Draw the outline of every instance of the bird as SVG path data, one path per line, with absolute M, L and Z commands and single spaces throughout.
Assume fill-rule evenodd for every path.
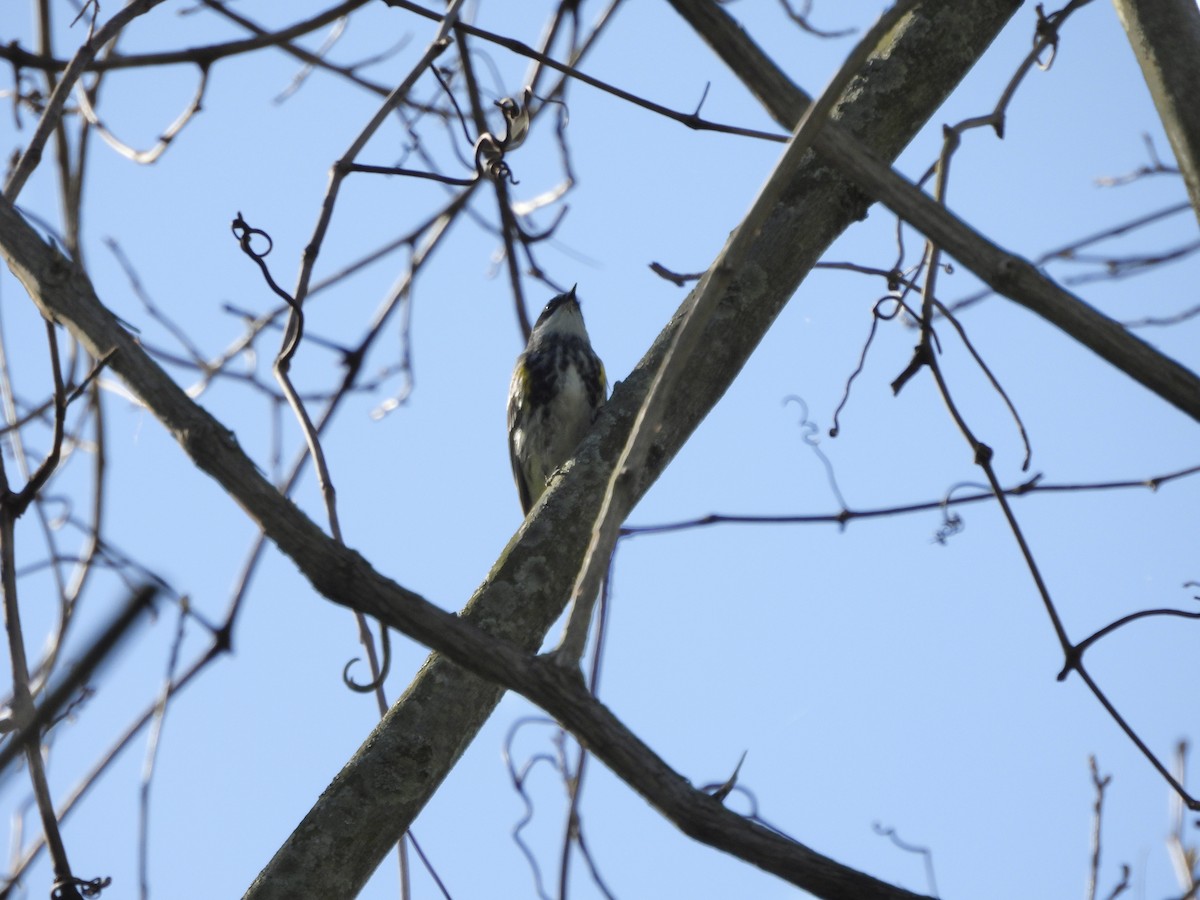
M 526 348 L 516 359 L 509 390 L 507 410 L 509 448 L 513 472 L 523 512 L 526 516 L 544 492 L 548 478 L 572 457 L 607 398 L 607 382 L 602 362 L 591 346 L 576 293 L 577 285 L 551 299 L 540 314 L 530 334 Z

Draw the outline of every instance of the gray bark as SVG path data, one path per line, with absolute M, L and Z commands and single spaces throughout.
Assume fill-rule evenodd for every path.
M 426 803 L 498 701 L 502 685 L 519 690 L 553 714 L 615 772 L 687 834 L 752 862 L 823 898 L 899 898 L 912 896 L 760 828 L 689 785 L 560 670 L 529 655 L 561 610 L 588 540 L 590 523 L 645 391 L 679 320 L 673 319 L 633 373 L 620 385 L 575 461 L 517 533 L 460 618 L 445 613 L 376 573 L 358 554 L 334 542 L 266 481 L 229 432 L 182 392 L 100 303 L 83 273 L 49 247 L 6 203 L 0 202 L 0 246 L 9 265 L 47 317 L 69 330 L 93 356 L 103 359 L 170 431 L 199 468 L 219 482 L 325 597 L 369 614 L 439 650 L 251 887 L 248 897 L 342 897 L 354 895 Z M 703 358 L 690 360 L 680 380 L 689 389 L 672 397 L 656 443 L 637 479 L 635 499 L 651 484 L 726 389 L 810 268 L 841 231 L 864 215 L 870 199 L 811 151 L 768 201 L 770 209 L 705 330 Z M 954 4 L 922 2 L 865 67 L 835 117 L 884 159 L 894 158 L 978 58 L 1017 6 L 1015 0 Z
M 500 699 L 502 691 L 434 653 L 414 681 L 325 792 L 245 895 L 254 900 L 300 896 L 352 896 L 416 817 Z M 832 241 L 865 213 L 869 200 L 833 168 L 813 156 L 779 199 L 773 223 L 761 231 L 752 268 L 759 279 L 743 278 L 735 287 L 703 342 L 709 352 L 682 379 L 691 389 L 676 400 L 638 492 L 642 494 L 726 389 L 798 284 Z M 548 627 L 561 613 L 589 535 L 577 525 L 593 519 L 608 475 L 603 461 L 616 459 L 632 414 L 677 323 L 673 320 L 634 372 L 615 392 L 594 436 L 581 451 L 576 468 L 551 493 L 571 493 L 556 504 L 550 496 L 540 513 L 525 523 L 464 611 L 464 617 L 530 651 L 538 648 Z M 884 158 L 893 159 L 959 82 L 1019 5 L 1015 0 L 987 0 L 970 4 L 925 3 L 898 29 L 891 43 L 869 63 L 836 117 Z
M 1193 209 L 1200 221 L 1200 9 L 1195 0 L 1114 0 L 1114 5 L 1139 63 L 1183 176 Z

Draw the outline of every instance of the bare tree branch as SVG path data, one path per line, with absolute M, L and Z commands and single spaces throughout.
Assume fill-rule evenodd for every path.
M 616 463 L 597 518 L 586 555 L 572 591 L 572 607 L 563 638 L 554 653 L 560 665 L 577 667 L 582 657 L 602 574 L 607 569 L 622 523 L 638 497 L 633 473 L 644 468 L 671 394 L 723 298 L 752 262 L 758 233 L 771 217 L 779 200 L 802 169 L 810 149 L 853 76 L 877 51 L 879 42 L 917 5 L 915 0 L 901 1 L 881 16 L 846 59 L 822 96 L 805 110 L 783 156 L 749 212 L 684 305 L 684 312 L 637 416 L 633 430 Z
M 833 123 L 818 135 L 816 148 L 874 199 L 882 202 L 966 266 L 994 290 L 1033 311 L 1196 420 L 1200 421 L 1200 378 L 1048 278 L 1027 261 L 995 245 L 884 163 L 877 154 L 851 137 L 846 128 Z M 780 122 L 793 122 L 807 99 L 711 0 L 671 0 L 673 6 L 698 29 Z
M 62 323 L 98 356 L 100 347 L 115 349 L 110 365 L 169 429 L 196 465 L 220 482 L 282 551 L 294 561 L 316 589 L 332 601 L 374 617 L 426 644 L 485 679 L 497 699 L 502 687 L 514 688 L 552 713 L 618 775 L 647 798 L 687 834 L 741 856 L 822 897 L 898 900 L 917 896 L 842 865 L 734 813 L 678 775 L 590 695 L 582 681 L 544 659 L 531 658 L 520 647 L 487 634 L 467 617 L 450 615 L 377 573 L 360 555 L 332 539 L 270 485 L 225 429 L 175 385 L 98 301 L 85 275 L 45 244 L 8 203 L 0 200 L 0 243 L 9 266 L 48 318 Z M 532 537 L 531 518 L 521 532 L 524 539 L 505 553 L 505 561 L 520 567 L 503 581 L 489 583 L 476 602 L 485 603 L 490 590 L 507 599 L 520 591 L 521 571 L 545 553 Z M 380 860 L 369 859 L 369 868 L 331 866 L 328 854 L 315 861 L 331 873 L 317 889 L 317 896 L 352 896 Z M 295 896 L 296 882 L 272 873 L 258 880 L 247 896 Z M 605 415 L 610 442 L 629 429 L 630 401 L 628 397 Z M 606 467 L 594 450 L 589 465 L 579 466 L 572 481 L 581 482 L 589 475 L 592 498 L 599 493 Z M 571 518 L 572 492 L 559 490 L 559 501 L 546 507 L 538 522 Z M 556 543 L 569 543 L 577 555 L 586 533 L 565 541 L 564 529 L 556 534 Z M 325 823 L 324 844 L 343 836 Z M 445 735 L 420 733 L 409 737 L 420 742 Z M 402 781 L 391 784 L 392 791 L 413 790 Z M 399 835 L 380 845 L 384 854 Z M 427 768 L 427 754 L 412 761 Z M 379 726 L 385 729 L 400 704 Z M 307 892 L 314 885 L 301 872 Z
M 123 69 L 185 64 L 208 65 L 218 60 L 259 50 L 265 47 L 278 46 L 285 49 L 288 42 L 324 26 L 367 4 L 370 0 L 346 0 L 307 20 L 302 21 L 276 32 L 264 32 L 253 37 L 224 43 L 164 52 L 131 55 L 111 54 L 101 59 L 92 58 L 82 63 L 82 72 L 105 72 Z M 71 65 L 69 61 L 28 52 L 13 44 L 0 45 L 0 58 L 24 68 L 52 71 L 65 70 Z
M 160 4 L 164 0 L 134 0 L 115 14 L 81 46 L 65 69 L 46 104 L 34 134 L 17 163 L 4 187 L 4 195 L 10 202 L 15 200 L 29 177 L 39 164 L 46 141 L 58 126 L 66 99 L 89 64 L 105 45 L 114 40 L 129 22 Z
M 606 731 L 619 725 L 588 700 L 581 686 L 476 631 L 472 620 L 531 649 L 560 611 L 587 535 L 575 524 L 595 508 L 610 464 L 679 319 L 670 324 L 638 369 L 621 385 L 571 470 L 551 490 L 541 513 L 528 521 L 462 618 L 449 616 L 372 572 L 353 551 L 337 547 L 265 482 L 222 427 L 191 402 L 99 305 L 85 279 L 68 261 L 54 254 L 10 208 L 0 208 L 0 234 L 12 267 L 49 316 L 67 327 L 98 356 L 117 348 L 109 364 L 156 414 L 202 469 L 219 480 L 323 594 L 346 601 L 439 649 L 493 681 L 515 687 L 548 706 L 603 760 L 689 833 L 749 857 L 823 896 L 902 896 L 906 895 L 762 831 L 686 786 L 638 743 L 615 745 Z M 337 845 L 336 858 L 364 863 L 330 873 L 333 897 L 363 881 L 431 794 L 501 695 L 500 688 L 465 673 L 445 657 L 435 656 L 401 704 L 396 707 L 268 869 L 251 896 L 268 896 L 278 866 L 301 859 L 298 872 L 314 890 L 313 868 L 329 869 L 330 847 Z M 704 339 L 710 352 L 685 374 L 691 391 L 675 398 L 637 489 L 644 491 L 724 390 L 802 278 L 831 240 L 862 213 L 865 199 L 813 157 L 783 193 L 746 265 L 721 303 Z M 894 71 L 908 72 L 915 86 L 903 102 L 863 89 L 840 114 L 863 127 L 870 123 L 874 145 L 887 156 L 897 153 L 1012 14 L 1014 3 L 997 1 L 966 11 L 926 2 L 894 35 L 886 59 L 872 60 L 870 77 L 887 78 Z M 330 811 L 354 798 L 334 821 L 352 823 L 343 829 L 328 826 Z M 322 843 L 320 854 L 304 850 L 309 839 Z M 956 35 L 953 48 L 941 46 L 946 34 Z M 413 728 L 413 714 L 432 718 Z
M 1200 107 L 1195 100 L 1200 94 L 1200 9 L 1194 0 L 1114 0 L 1114 4 L 1142 70 L 1183 176 L 1194 212 L 1200 222 Z

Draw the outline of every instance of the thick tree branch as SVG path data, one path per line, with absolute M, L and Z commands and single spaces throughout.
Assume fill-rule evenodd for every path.
M 488 634 L 473 623 L 443 611 L 382 576 L 354 551 L 330 538 L 265 479 L 227 431 L 179 388 L 98 300 L 86 276 L 37 235 L 8 202 L 0 199 L 0 242 L 6 262 L 47 318 L 69 329 L 94 356 L 109 356 L 111 368 L 170 430 L 197 466 L 220 482 L 319 591 L 330 600 L 373 617 L 434 648 L 487 681 L 497 695 L 502 687 L 517 690 L 553 714 L 608 766 L 689 835 L 724 849 L 822 897 L 894 900 L 916 896 L 837 863 L 733 812 L 673 771 L 590 694 L 579 677 Z M 325 851 L 316 862 L 338 874 L 314 888 L 312 881 L 269 878 L 251 889 L 249 896 L 353 896 L 359 885 L 345 883 L 348 874 L 341 865 L 331 865 L 328 845 L 339 838 L 335 828 L 327 830 Z M 501 562 L 520 560 L 519 577 L 529 578 L 540 566 L 541 551 L 524 528 Z M 618 409 L 608 414 L 608 433 L 629 429 L 628 413 L 623 420 Z M 480 593 L 486 598 L 489 589 L 505 596 L 520 585 L 491 582 Z M 561 499 L 555 511 L 569 513 L 570 499 Z M 351 873 L 364 881 L 378 859 L 368 869 Z M 603 460 L 593 460 L 589 470 L 603 471 Z
M 815 145 L 819 152 L 874 199 L 879 200 L 944 249 L 996 291 L 1036 313 L 1194 419 L 1200 421 L 1200 378 L 1044 275 L 1028 261 L 995 245 L 905 179 L 845 128 L 832 123 L 818 134 Z M 674 8 L 697 30 L 782 125 L 794 125 L 809 100 L 748 37 L 725 12 L 709 0 L 670 0 Z
M 572 608 L 561 643 L 553 653 L 563 666 L 578 666 L 585 651 L 587 636 L 599 587 L 618 540 L 621 525 L 639 496 L 633 492 L 636 480 L 626 476 L 644 467 L 666 408 L 666 403 L 700 344 L 707 324 L 739 275 L 755 264 L 754 254 L 757 234 L 768 222 L 780 198 L 804 168 L 813 142 L 850 82 L 877 51 L 879 43 L 920 1 L 902 0 L 882 15 L 861 39 L 819 99 L 805 110 L 783 155 L 752 206 L 719 255 L 695 288 L 636 418 L 632 434 L 618 458 L 614 475 L 610 478 L 586 554 L 572 592 Z
M 509 639 L 526 651 L 533 651 L 562 609 L 588 538 L 586 523 L 594 516 L 611 466 L 679 320 L 678 313 L 633 373 L 617 389 L 573 466 L 548 492 L 538 513 L 525 522 L 460 618 L 446 614 L 378 575 L 354 552 L 336 545 L 263 479 L 227 431 L 184 395 L 98 303 L 84 277 L 46 245 L 10 208 L 0 207 L 0 236 L 10 263 L 49 317 L 66 326 L 98 357 L 115 349 L 110 366 L 157 415 L 201 468 L 219 481 L 324 595 L 373 615 L 445 653 L 431 657 L 420 676 L 347 766 L 251 890 L 252 897 L 291 896 L 281 873 L 293 874 L 311 895 L 343 897 L 356 891 L 427 801 L 499 699 L 505 683 L 548 707 L 621 777 L 640 790 L 682 829 L 826 897 L 909 896 L 761 830 L 691 789 L 634 737 L 614 745 L 609 729 L 620 726 L 573 682 L 482 631 Z M 705 358 L 693 361 L 680 379 L 690 390 L 671 395 L 658 438 L 636 480 L 640 497 L 723 393 L 797 286 L 831 241 L 865 212 L 869 200 L 812 153 L 780 193 L 705 331 Z M 1016 7 L 1016 0 L 984 0 L 967 8 L 930 0 L 894 32 L 885 52 L 875 55 L 836 115 L 886 159 L 896 156 L 990 42 Z
M 1196 102 L 1200 94 L 1200 8 L 1194 0 L 1114 0 L 1114 5 L 1139 63 L 1184 179 L 1195 215 L 1200 221 L 1200 103 Z
M 862 147 L 840 138 L 831 143 L 839 146 L 838 167 L 881 201 L 969 269 L 993 289 L 1042 317 L 1192 418 L 1200 422 L 1200 380 L 1195 373 L 1159 351 L 1040 272 L 1030 262 L 995 245 Z
M 297 873 L 307 885 L 320 884 L 330 856 L 372 871 L 428 800 L 500 698 L 502 692 L 437 654 L 431 656 L 410 688 L 329 787 L 257 881 L 251 898 L 286 897 L 284 873 Z M 754 244 L 750 260 L 717 310 L 703 338 L 706 358 L 694 362 L 682 378 L 690 391 L 672 396 L 661 433 L 638 479 L 634 497 L 641 495 L 724 391 L 805 274 L 839 233 L 863 215 L 869 200 L 830 167 L 812 156 L 785 190 Z M 464 616 L 532 651 L 562 610 L 589 536 L 579 525 L 594 519 L 610 469 L 678 321 L 678 313 L 634 372 L 618 388 L 570 471 L 547 492 L 541 510 L 526 522 L 464 612 Z M 844 103 L 838 117 L 865 136 L 882 155 L 894 157 L 940 104 L 1017 7 L 1017 2 L 993 0 L 964 9 L 941 3 L 923 3 L 914 19 L 898 28 L 884 58 L 873 58 L 850 103 Z

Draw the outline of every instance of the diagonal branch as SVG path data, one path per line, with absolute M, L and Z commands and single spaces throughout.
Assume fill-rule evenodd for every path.
M 307 885 L 327 885 L 330 855 L 352 866 L 371 871 L 425 805 L 503 693 L 435 653 L 402 698 L 329 787 L 261 875 L 248 896 L 258 899 L 286 896 L 284 875 L 295 872 Z M 805 274 L 832 240 L 865 212 L 867 200 L 831 168 L 811 157 L 783 194 L 753 246 L 750 259 L 721 303 L 703 338 L 707 358 L 692 365 L 682 378 L 690 392 L 671 397 L 663 427 L 644 467 L 638 471 L 634 496 L 641 495 L 724 391 Z M 463 615 L 533 651 L 562 609 L 589 537 L 579 524 L 594 519 L 610 469 L 599 462 L 615 460 L 638 408 L 677 326 L 678 314 L 630 377 L 619 386 L 573 468 L 548 493 L 541 511 L 524 524 Z M 881 153 L 894 158 L 943 100 L 1015 9 L 1016 3 L 992 0 L 968 11 L 938 3 L 921 4 L 914 19 L 898 28 L 886 59 L 872 59 L 869 77 L 839 115 L 870 136 L 871 144 Z M 911 78 L 911 87 L 881 95 L 875 87 L 903 77 Z M 951 34 L 953 47 L 942 46 Z
M 837 167 L 969 269 L 993 289 L 1043 318 L 1192 418 L 1200 422 L 1200 377 L 1039 272 L 1030 262 L 997 246 L 912 184 L 847 135 L 839 134 L 829 143 L 835 147 Z
M 637 498 L 629 489 L 633 480 L 626 474 L 644 467 L 670 396 L 720 302 L 752 257 L 757 232 L 765 225 L 781 195 L 803 167 L 814 140 L 853 77 L 868 60 L 887 33 L 918 4 L 915 0 L 906 0 L 886 11 L 862 38 L 817 102 L 806 108 L 783 155 L 746 216 L 686 302 L 685 311 L 637 415 L 631 436 L 622 450 L 604 496 L 585 559 L 572 591 L 572 608 L 561 643 L 553 653 L 560 665 L 578 666 L 585 648 L 587 633 L 602 574 L 607 569 L 624 520 Z
M 874 199 L 881 202 L 972 271 L 991 288 L 1037 314 L 1194 419 L 1200 421 L 1200 379 L 1196 374 L 1158 351 L 1116 322 L 1039 272 L 1033 264 L 993 244 L 894 170 L 875 152 L 853 136 L 848 129 L 832 123 L 818 134 L 815 144 L 819 152 Z M 779 122 L 791 127 L 809 101 L 713 0 L 669 0 L 674 8 L 702 35 Z
M 1185 183 L 1196 217 L 1200 221 L 1200 105 L 1195 101 L 1200 92 L 1200 7 L 1192 0 L 1115 0 L 1114 5 L 1136 56 L 1173 150 Z
M 324 597 L 371 616 L 423 642 L 494 685 L 514 689 L 552 713 L 618 775 L 645 796 L 687 834 L 742 857 L 821 897 L 899 900 L 916 897 L 823 856 L 728 809 L 672 770 L 589 693 L 581 680 L 545 659 L 533 658 L 510 642 L 488 634 L 474 623 L 445 612 L 379 574 L 357 553 L 327 536 L 288 499 L 273 488 L 237 446 L 232 436 L 163 372 L 96 297 L 86 276 L 42 240 L 7 202 L 0 200 L 0 243 L 7 263 L 46 317 L 63 325 L 95 356 L 111 353 L 111 368 L 166 425 L 198 467 L 218 480 Z M 346 872 L 330 864 L 328 854 L 316 861 L 331 872 L 330 888 L 310 895 L 345 896 Z M 269 880 L 262 884 L 267 896 L 297 896 L 295 884 Z M 512 547 L 505 556 L 532 565 L 542 550 Z M 629 430 L 628 416 L 609 415 L 609 431 Z M 595 459 L 589 469 L 602 472 L 604 462 Z M 493 590 L 511 592 L 515 585 L 505 584 Z M 352 873 L 365 881 L 371 869 Z M 559 513 L 569 500 L 556 504 Z M 582 481 L 582 468 L 573 480 Z
M 200 468 L 218 481 L 324 595 L 370 614 L 444 652 L 431 657 L 419 676 L 252 887 L 250 897 L 290 896 L 282 872 L 300 878 L 310 895 L 344 896 L 357 890 L 427 801 L 498 701 L 506 684 L 553 710 L 599 757 L 687 832 L 827 897 L 900 897 L 906 894 L 768 833 L 693 790 L 630 734 L 614 743 L 619 723 L 552 665 L 527 658 L 564 606 L 612 465 L 681 318 L 677 313 L 634 372 L 618 387 L 572 467 L 550 489 L 541 510 L 523 525 L 461 617 L 446 614 L 372 571 L 354 551 L 338 546 L 263 479 L 227 430 L 191 401 L 150 359 L 99 303 L 83 275 L 42 241 L 7 204 L 0 204 L 0 241 L 11 266 L 47 316 L 67 328 L 98 358 L 114 350 L 110 365 L 172 433 Z M 870 200 L 811 153 L 777 198 L 701 337 L 707 352 L 680 375 L 690 390 L 673 393 L 645 466 L 635 473 L 634 496 L 644 493 L 729 385 L 810 268 L 839 233 L 863 215 Z M 894 30 L 884 52 L 876 54 L 836 115 L 885 158 L 894 158 L 980 55 L 1019 4 L 1014 0 L 985 0 L 965 6 L 928 0 Z M 488 637 L 485 631 L 513 642 L 517 648 Z M 880 88 L 904 80 L 904 91 Z
M 261 875 L 247 896 L 258 899 L 287 896 L 284 877 L 294 872 L 307 885 L 329 885 L 327 860 L 332 856 L 348 862 L 340 877 L 361 860 L 369 873 L 430 798 L 503 693 L 435 653 L 402 698 L 329 787 Z M 833 169 L 810 157 L 795 178 L 785 186 L 728 293 L 722 299 L 702 339 L 707 353 L 680 377 L 690 391 L 671 396 L 663 426 L 635 480 L 634 497 L 642 495 L 730 383 L 805 274 L 839 233 L 864 214 L 868 201 Z M 589 536 L 582 524 L 594 520 L 608 475 L 681 317 L 677 314 L 633 373 L 617 389 L 571 470 L 548 491 L 543 508 L 523 525 L 463 615 L 533 651 L 563 608 Z M 895 29 L 887 52 L 872 59 L 852 103 L 844 103 L 838 115 L 865 135 L 880 153 L 893 158 L 940 104 L 1014 11 L 1016 2 L 989 0 L 968 10 L 941 3 L 920 3 L 914 18 Z M 880 92 L 879 86 L 904 77 L 904 91 Z

